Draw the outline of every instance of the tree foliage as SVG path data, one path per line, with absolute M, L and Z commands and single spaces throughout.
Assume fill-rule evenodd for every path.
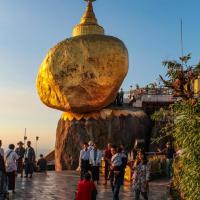
M 173 185 L 175 189 L 179 192 L 181 199 L 188 200 L 200 200 L 200 98 L 195 98 L 191 87 L 189 91 L 185 85 L 190 84 L 191 80 L 197 77 L 200 71 L 200 64 L 196 65 L 195 68 L 187 67 L 187 70 L 183 69 L 183 64 L 187 66 L 187 62 L 190 58 L 190 55 L 181 58 L 183 63 L 171 61 L 164 62 L 164 65 L 167 66 L 167 77 L 170 79 L 166 81 L 163 78 L 163 82 L 169 87 L 173 88 L 176 95 L 182 97 L 182 100 L 176 102 L 170 106 L 168 110 L 162 110 L 154 113 L 152 119 L 156 120 L 160 120 L 161 117 L 167 117 L 166 123 L 162 129 L 162 134 L 163 132 L 165 137 L 171 135 L 174 139 L 174 144 L 177 149 L 181 150 L 181 154 L 175 161 L 173 166 L 174 170 Z M 180 82 L 178 85 L 174 85 L 179 78 Z M 156 139 L 159 140 L 164 137 L 161 137 Z M 192 68 L 192 76 L 190 72 Z
M 179 62 L 175 61 L 163 61 L 163 66 L 167 68 L 166 76 L 168 79 L 169 80 L 165 80 L 160 74 L 160 78 L 165 85 L 167 87 L 168 87 L 172 88 L 174 93 L 172 94 L 176 97 L 182 97 L 184 100 L 193 99 L 194 93 L 192 87 L 193 81 L 197 78 L 200 73 L 200 63 L 195 66 L 188 65 L 188 61 L 191 59 L 191 55 L 189 54 L 186 56 L 184 56 L 179 58 L 180 60 Z

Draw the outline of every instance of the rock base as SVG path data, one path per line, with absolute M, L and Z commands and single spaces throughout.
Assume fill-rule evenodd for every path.
M 104 149 L 108 142 L 117 145 L 124 144 L 130 150 L 133 146 L 135 139 L 144 139 L 145 142 L 149 136 L 150 132 L 150 121 L 147 115 L 142 111 L 134 111 L 126 109 L 104 109 L 100 111 L 87 114 L 83 114 L 63 113 L 58 123 L 57 130 L 55 150 L 55 167 L 57 171 L 69 169 L 76 169 L 78 165 L 79 153 L 83 143 L 91 140 L 96 142 L 100 149 Z

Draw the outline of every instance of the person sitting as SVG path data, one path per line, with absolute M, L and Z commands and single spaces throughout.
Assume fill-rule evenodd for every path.
M 40 158 L 37 163 L 37 164 L 39 168 L 39 172 L 46 172 L 47 166 L 47 160 L 43 157 L 43 153 L 42 155 L 41 153 Z
M 85 173 L 84 178 L 84 180 L 81 180 L 78 184 L 76 195 L 76 196 L 75 200 L 96 200 L 97 190 L 95 185 L 94 182 L 91 181 L 91 175 L 89 173 Z

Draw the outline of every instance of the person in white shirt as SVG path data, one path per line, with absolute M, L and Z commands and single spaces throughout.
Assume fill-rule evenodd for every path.
M 8 148 L 10 149 L 7 152 L 6 150 L 5 156 L 5 160 L 6 172 L 8 179 L 8 190 L 12 190 L 13 193 L 15 193 L 15 174 L 17 170 L 17 166 L 16 161 L 19 157 L 15 151 L 14 150 L 15 147 L 14 144 L 10 144 Z
M 123 183 L 122 172 L 122 159 L 121 155 L 117 152 L 117 148 L 116 146 L 112 146 L 111 150 L 112 156 L 111 160 L 110 173 L 110 180 L 111 186 L 113 193 L 113 200 L 119 200 L 119 194 L 120 188 Z
M 90 151 L 88 149 L 88 143 L 84 143 L 83 148 L 80 152 L 79 161 L 79 167 L 81 171 L 80 176 L 81 174 L 81 180 L 83 180 L 85 173 L 87 173 L 89 170 L 90 164 L 89 166 L 89 161 Z
M 3 158 L 4 156 L 4 150 L 1 146 L 2 146 L 2 141 L 0 140 L 0 153 Z
M 90 155 L 89 159 L 91 167 L 92 173 L 92 179 L 93 181 L 97 181 L 97 185 L 99 181 L 99 169 L 101 162 L 102 156 L 102 152 L 97 148 L 97 144 L 95 142 L 93 145 L 94 148 L 90 151 Z
M 88 150 L 90 151 L 94 148 L 94 144 L 93 141 L 90 140 L 88 143 Z

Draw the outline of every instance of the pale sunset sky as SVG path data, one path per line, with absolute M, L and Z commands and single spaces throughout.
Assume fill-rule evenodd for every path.
M 27 135 L 35 148 L 35 137 L 39 136 L 39 146 L 40 152 L 46 153 L 54 148 L 56 128 L 61 112 L 49 108 L 42 104 L 39 99 L 36 91 L 35 82 L 38 70 L 41 63 L 50 48 L 59 42 L 67 38 L 71 37 L 72 28 L 78 23 L 86 8 L 86 2 L 80 0 L 0 0 L 0 105 L 0 138 L 3 142 L 3 147 L 7 149 L 8 144 L 12 143 L 16 144 L 19 140 L 23 140 L 24 130 L 27 127 Z M 182 18 L 183 24 L 184 53 L 192 53 L 192 58 L 191 63 L 196 64 L 200 59 L 200 0 L 98 0 L 93 4 L 96 16 L 100 25 L 104 27 L 106 34 L 120 38 L 124 42 L 128 49 L 129 53 L 129 72 L 122 86 L 127 91 L 130 85 L 134 85 L 137 83 L 142 86 L 155 81 L 159 74 L 164 74 L 164 69 L 161 64 L 164 59 L 175 59 L 179 57 L 181 53 L 180 42 L 180 19 Z

